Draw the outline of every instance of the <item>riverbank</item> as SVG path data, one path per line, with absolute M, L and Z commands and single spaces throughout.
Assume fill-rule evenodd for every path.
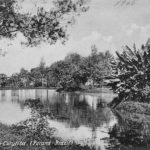
M 136 102 L 124 102 L 122 103 L 117 106 L 116 106 L 115 110 L 121 111 L 122 112 L 126 111 L 127 112 L 141 114 L 150 115 L 150 104 L 146 103 Z
M 59 92 L 69 92 L 82 93 L 80 92 L 85 93 L 91 93 L 95 94 L 100 93 L 113 93 L 113 90 L 109 87 L 103 87 L 99 88 L 95 87 L 88 89 L 90 88 L 84 89 L 83 89 L 75 91 L 67 91 L 63 90 L 59 91 L 57 87 L 29 87 L 17 88 L 8 87 L 4 88 L 0 88 L 0 90 L 23 90 L 38 89 L 48 89 L 53 90 L 53 89 L 58 91 Z
M 114 113 L 118 120 L 118 123 L 109 131 L 110 137 L 110 139 L 108 139 L 109 144 L 110 142 L 110 147 L 112 143 L 113 148 L 115 147 L 119 149 L 122 149 L 124 146 L 124 149 L 129 149 L 130 146 L 132 150 L 133 149 L 135 148 L 132 147 L 136 147 L 135 149 L 140 148 L 144 150 L 149 149 L 150 147 L 149 142 L 150 144 L 150 104 L 135 102 L 125 102 L 112 109 L 113 113 Z
M 61 89 L 57 88 L 59 89 L 56 88 L 58 92 L 69 92 L 82 93 L 80 92 L 85 93 L 94 93 L 92 94 L 99 93 L 114 93 L 111 87 L 107 86 L 103 86 L 101 87 L 91 87 L 93 88 L 86 87 L 76 90 L 65 90 Z
M 137 121 L 137 122 L 141 121 L 140 122 L 144 121 L 143 122 L 150 120 L 150 103 L 137 102 L 131 101 L 120 102 L 118 98 L 116 98 L 110 103 L 109 104 L 109 105 L 114 112 L 120 115 L 121 113 L 124 117 L 122 118 L 126 118 Z M 150 121 L 149 122 L 150 124 Z
M 11 126 L 10 126 L 3 124 L 0 122 L 0 149 L 3 149 L 1 150 L 6 149 L 8 150 L 11 149 L 10 145 L 8 145 L 10 142 L 15 143 L 17 141 L 22 141 L 23 137 L 23 135 L 15 134 L 12 132 L 12 130 Z M 19 150 L 19 148 L 15 147 L 17 148 L 12 149 L 15 150 Z
M 52 89 L 56 90 L 58 88 L 54 87 L 26 87 L 20 88 L 12 87 L 14 88 L 10 87 L 6 87 L 4 88 L 0 88 L 0 90 L 24 90 L 37 89 Z
M 140 123 L 146 123 L 150 124 L 150 104 L 146 103 L 136 102 L 130 101 L 129 102 L 125 102 L 118 104 L 115 108 L 111 108 L 113 109 L 111 110 L 125 120 L 127 120 L 137 123 L 137 122 Z
M 97 88 L 98 87 L 88 88 L 88 89 L 84 89 L 80 91 L 79 92 L 84 92 L 84 93 L 102 93 L 103 92 L 103 93 L 108 93 L 108 92 L 113 93 L 113 90 L 111 89 L 111 87 L 106 87 L 106 86 L 103 86 L 103 87 Z M 78 91 L 77 92 L 78 92 Z

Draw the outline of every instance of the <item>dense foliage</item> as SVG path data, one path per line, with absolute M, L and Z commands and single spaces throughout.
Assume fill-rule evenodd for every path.
M 98 52 L 97 48 L 93 45 L 92 50 L 90 55 L 86 57 L 83 57 L 76 53 L 73 53 L 69 54 L 62 60 L 55 62 L 50 66 L 46 66 L 44 61 L 42 58 L 38 67 L 34 68 L 33 68 L 29 71 L 22 68 L 19 73 L 15 74 L 9 77 L 5 76 L 7 75 L 1 74 L 0 79 L 0 84 L 2 88 L 11 87 L 15 88 L 19 88 L 24 87 L 24 88 L 33 87 L 57 87 L 60 89 L 70 91 L 78 90 L 84 88 L 86 84 L 92 86 L 100 86 L 105 78 L 107 76 L 111 75 L 112 71 L 112 68 L 110 64 L 110 61 L 114 59 L 110 53 L 109 51 L 103 52 Z
M 117 91 L 119 95 L 119 99 L 122 101 L 132 101 L 149 102 L 150 100 L 150 56 L 150 48 L 149 41 L 145 44 L 147 45 L 142 45 L 141 49 L 136 49 L 135 44 L 132 51 L 132 49 L 131 49 L 127 46 L 124 48 L 121 54 L 117 52 L 118 59 L 117 66 L 117 76 L 120 80 L 120 82 L 117 87 Z
M 87 11 L 88 7 L 84 4 L 86 4 L 86 0 L 60 0 L 54 1 L 51 5 L 53 6 L 48 9 L 47 11 L 45 8 L 41 7 L 38 8 L 36 14 L 28 13 L 28 9 L 26 13 L 22 13 L 19 8 L 18 5 L 18 1 L 16 0 L 0 0 L 0 37 L 3 38 L 12 38 L 16 37 L 17 34 L 20 33 L 26 38 L 26 44 L 29 45 L 36 45 L 42 42 L 48 42 L 51 44 L 55 43 L 57 40 L 61 40 L 63 43 L 67 38 L 67 32 L 66 32 L 68 25 L 72 23 L 73 19 L 72 18 L 83 12 Z

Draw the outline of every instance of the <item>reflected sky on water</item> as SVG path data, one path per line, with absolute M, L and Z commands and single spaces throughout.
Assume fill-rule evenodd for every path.
M 55 135 L 66 140 L 73 140 L 77 142 L 83 142 L 88 144 L 93 145 L 99 146 L 104 148 L 104 142 L 100 140 L 101 138 L 108 137 L 108 128 L 116 123 L 116 120 L 111 111 L 108 107 L 105 107 L 105 102 L 109 100 L 103 99 L 108 97 L 112 99 L 112 93 L 103 93 L 96 95 L 81 93 L 76 94 L 74 93 L 58 93 L 54 90 L 38 89 L 34 89 L 30 90 L 4 90 L 0 91 L 0 121 L 5 124 L 11 125 L 17 123 L 30 117 L 31 116 L 31 112 L 30 108 L 25 107 L 24 104 L 26 99 L 35 99 L 39 98 L 43 104 L 45 109 L 49 109 L 54 115 L 54 119 L 49 119 L 50 127 L 55 127 L 57 130 Z
M 136 145 L 131 149 L 132 142 L 130 142 L 130 138 L 132 135 L 133 144 L 137 139 L 140 140 L 142 132 L 144 137 L 145 132 L 149 131 L 149 125 L 147 128 L 140 126 L 135 130 L 135 126 L 136 122 L 133 123 L 133 127 L 131 126 L 130 121 L 123 120 L 124 117 L 121 117 L 113 113 L 110 108 L 107 107 L 107 103 L 111 101 L 116 96 L 112 92 L 108 93 L 103 92 L 98 94 L 82 93 L 58 93 L 54 90 L 40 89 L 33 89 L 31 90 L 0 90 L 0 122 L 4 124 L 10 125 L 18 123 L 31 117 L 32 116 L 31 112 L 31 108 L 25 106 L 25 101 L 28 99 L 40 99 L 43 106 L 43 109 L 53 114 L 53 117 L 49 117 L 48 120 L 50 127 L 53 127 L 57 129 L 54 135 L 65 140 L 75 141 L 77 143 L 83 144 L 91 146 L 96 146 L 97 150 L 101 149 L 101 150 L 112 149 L 113 146 L 118 144 L 118 142 L 125 145 L 132 150 L 135 150 Z M 124 150 L 124 147 L 120 147 L 113 150 Z M 142 146 L 139 150 L 143 150 L 147 148 Z M 141 131 L 141 134 L 139 134 L 135 131 Z M 101 140 L 103 139 L 109 139 L 107 140 Z M 121 141 L 127 141 L 125 142 Z

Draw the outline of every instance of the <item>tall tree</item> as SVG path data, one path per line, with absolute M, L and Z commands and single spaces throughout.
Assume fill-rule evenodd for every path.
M 75 53 L 71 53 L 69 54 L 65 57 L 65 61 L 70 63 L 73 64 L 78 65 L 80 62 L 82 58 L 79 54 Z
M 41 58 L 41 60 L 39 66 L 39 71 L 41 78 L 42 88 L 44 85 L 44 78 L 46 80 L 47 73 L 46 70 L 44 58 Z
M 19 74 L 20 78 L 20 79 L 24 87 L 25 87 L 29 86 L 29 73 L 26 69 L 22 68 L 21 69 Z
M 86 69 L 89 74 L 89 78 L 93 80 L 93 84 L 96 83 L 100 83 L 105 77 L 110 75 L 112 71 L 111 64 L 110 66 L 110 61 L 112 61 L 114 59 L 112 55 L 109 51 L 103 52 L 98 52 L 98 49 L 94 44 L 91 48 L 91 54 L 87 57 L 85 63 L 86 61 Z

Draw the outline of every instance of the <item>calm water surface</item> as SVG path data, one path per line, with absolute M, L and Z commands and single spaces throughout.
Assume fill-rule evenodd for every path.
M 123 120 L 117 115 L 112 112 L 110 108 L 106 107 L 106 103 L 110 102 L 116 96 L 112 93 L 88 94 L 81 93 L 77 94 L 73 93 L 58 93 L 54 90 L 40 89 L 32 90 L 4 90 L 0 91 L 0 122 L 10 125 L 14 124 L 27 119 L 31 117 L 31 109 L 24 106 L 24 104 L 26 99 L 35 99 L 39 98 L 44 106 L 44 109 L 48 109 L 53 114 L 54 118 L 48 120 L 50 127 L 55 127 L 56 129 L 55 136 L 61 138 L 65 140 L 72 140 L 78 143 L 83 143 L 88 145 L 93 146 L 100 150 L 105 150 L 110 145 L 116 146 L 119 140 L 123 138 L 123 137 L 117 136 L 118 130 L 120 134 L 123 128 L 126 132 L 124 125 Z M 147 149 L 147 146 L 142 146 L 141 148 L 137 148 L 137 146 L 133 146 L 133 150 L 134 149 L 142 150 Z M 124 140 L 129 139 L 129 135 L 124 135 Z M 111 136 L 113 138 L 110 140 L 103 140 L 106 139 L 110 139 Z M 125 150 L 122 147 L 121 150 Z

